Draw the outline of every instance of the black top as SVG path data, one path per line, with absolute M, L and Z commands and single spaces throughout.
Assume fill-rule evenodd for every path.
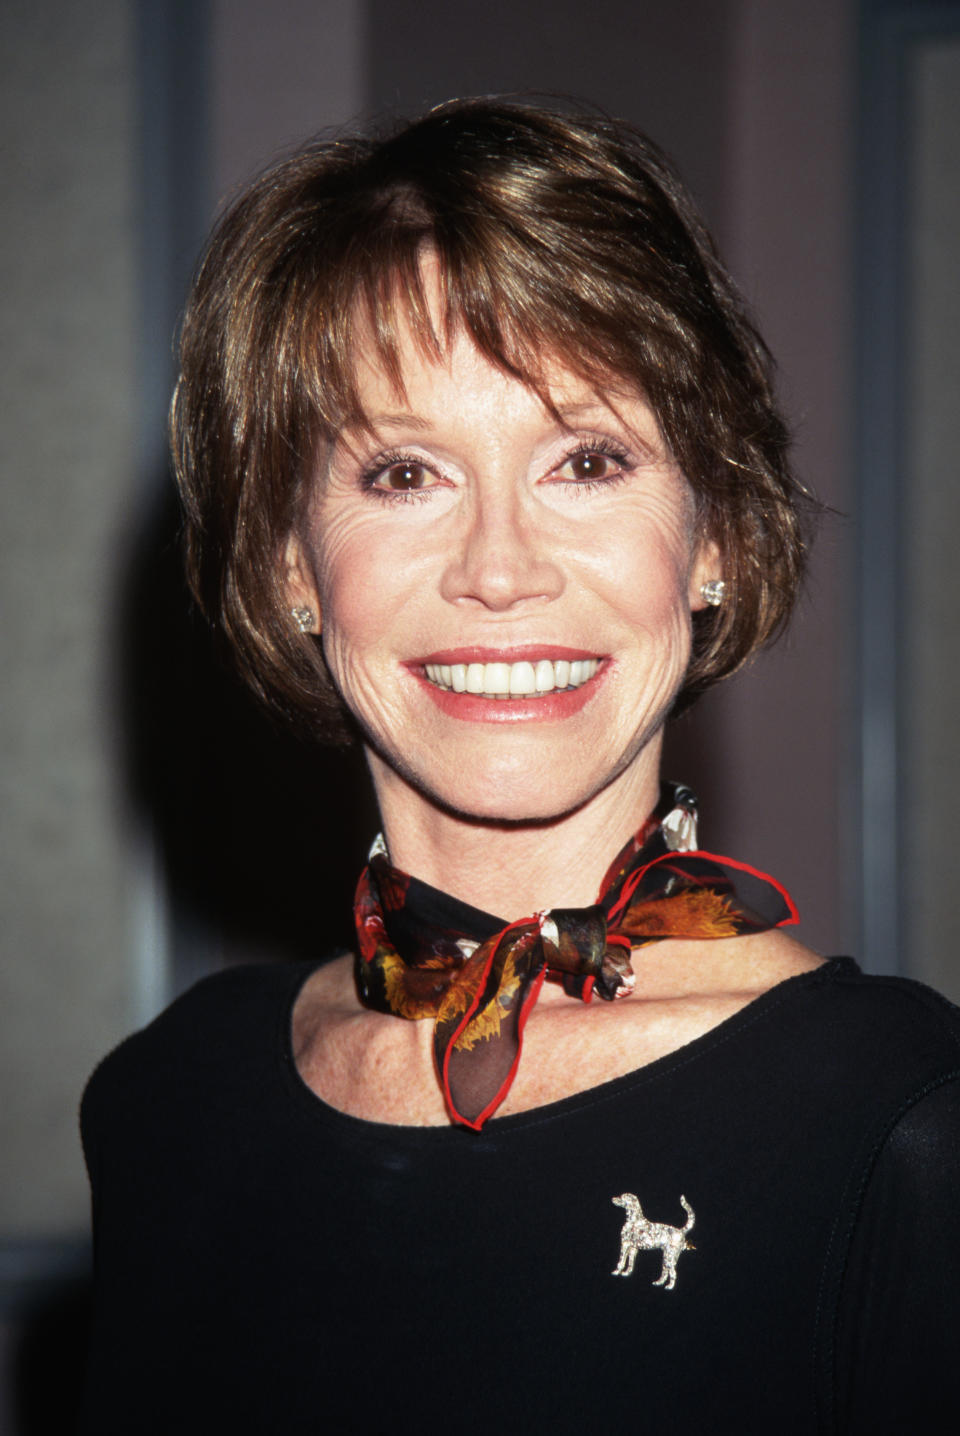
M 296 1073 L 289 1040 L 292 1005 L 309 967 L 240 968 L 206 980 L 107 1058 L 92 1078 L 83 1103 L 83 1132 L 94 1197 L 97 1303 L 84 1432 L 107 1433 L 493 1432 L 712 1433 L 952 1433 L 960 1429 L 960 1012 L 928 990 L 907 981 L 866 977 L 841 958 L 782 984 L 685 1048 L 634 1073 L 527 1113 L 493 1119 L 480 1134 L 462 1129 L 393 1127 L 347 1117 L 315 1098 Z M 630 1227 L 638 1241 L 634 1274 L 615 1276 L 629 1212 L 611 1199 L 634 1193 L 654 1228 Z M 658 1285 L 664 1245 L 675 1254 L 676 1286 Z M 675 1231 L 688 1223 L 681 1196 L 695 1215 L 685 1251 Z

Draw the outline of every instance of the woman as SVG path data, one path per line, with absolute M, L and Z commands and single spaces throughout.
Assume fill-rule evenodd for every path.
M 344 140 L 311 146 L 257 181 L 224 218 L 210 243 L 186 316 L 173 427 L 194 591 L 260 696 L 312 734 L 356 735 L 365 747 L 384 826 L 356 894 L 357 955 L 341 958 L 315 966 L 236 970 L 205 981 L 100 1066 L 84 1101 L 84 1135 L 94 1192 L 99 1290 L 86 1429 L 100 1431 L 929 1431 L 955 1429 L 958 1245 L 954 1214 L 960 1025 L 949 1004 L 913 984 L 865 979 L 847 959 L 824 961 L 783 932 L 796 915 L 774 879 L 698 849 L 693 795 L 659 780 L 660 743 L 668 714 L 735 669 L 786 621 L 802 570 L 804 495 L 790 476 L 764 350 L 679 182 L 650 143 L 608 120 L 478 100 L 449 104 L 385 141 Z

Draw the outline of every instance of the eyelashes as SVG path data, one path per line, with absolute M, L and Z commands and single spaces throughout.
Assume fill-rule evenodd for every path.
M 636 461 L 622 445 L 607 436 L 597 435 L 580 438 L 551 469 L 541 482 L 561 485 L 579 495 L 609 488 L 624 481 L 636 467 Z M 434 491 L 447 485 L 444 475 L 417 453 L 395 450 L 379 454 L 360 474 L 359 485 L 362 491 L 383 502 L 390 503 L 427 502 Z
M 441 487 L 438 483 L 429 481 L 439 477 L 420 456 L 399 451 L 391 451 L 380 455 L 362 471 L 359 484 L 362 490 L 388 502 L 424 501 L 434 488 Z M 393 476 L 395 483 L 382 482 Z
M 554 482 L 564 483 L 580 493 L 596 491 L 624 481 L 635 467 L 630 455 L 623 447 L 611 439 L 600 436 L 596 438 L 580 442 L 552 472 Z M 564 470 L 570 470 L 568 474 L 564 476 Z

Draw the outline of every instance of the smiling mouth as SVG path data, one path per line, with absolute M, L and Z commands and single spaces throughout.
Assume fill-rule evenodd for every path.
M 541 697 L 560 691 L 573 691 L 581 687 L 597 673 L 601 659 L 595 658 L 564 660 L 541 659 L 535 662 L 523 661 L 513 663 L 425 664 L 422 671 L 429 682 L 443 691 L 495 699 L 525 699 Z

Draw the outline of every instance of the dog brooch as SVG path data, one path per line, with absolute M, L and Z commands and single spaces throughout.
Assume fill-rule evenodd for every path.
M 652 1284 L 671 1290 L 675 1286 L 677 1261 L 682 1252 L 696 1249 L 686 1237 L 694 1226 L 695 1214 L 683 1195 L 680 1201 L 687 1214 L 687 1220 L 683 1228 L 650 1221 L 644 1216 L 639 1199 L 630 1192 L 612 1198 L 612 1203 L 626 1210 L 622 1231 L 619 1263 L 612 1275 L 629 1277 L 633 1272 L 638 1251 L 659 1250 L 662 1256 L 662 1268 L 660 1276 Z

